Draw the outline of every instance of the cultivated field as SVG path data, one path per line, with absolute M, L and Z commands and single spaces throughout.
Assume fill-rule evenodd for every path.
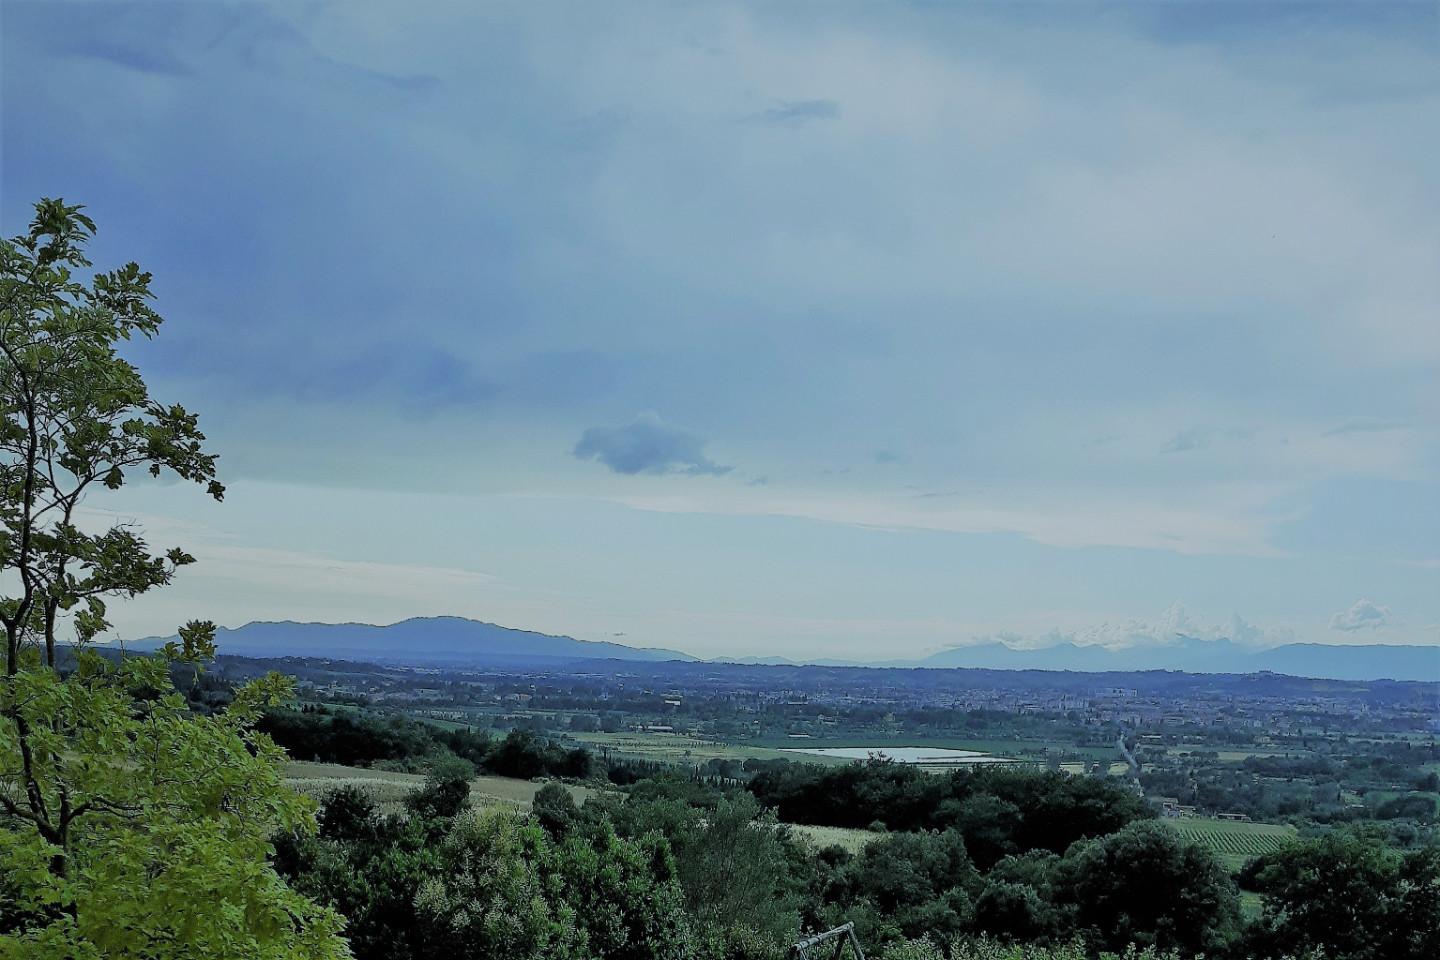
M 1067 762 L 1059 764 L 1059 769 L 1070 774 L 1081 775 L 1087 772 L 1087 764 L 1079 762 Z M 1120 761 L 1112 761 L 1107 769 L 1108 774 L 1112 776 L 1122 776 L 1126 774 L 1129 768 L 1127 763 Z
M 1278 849 L 1297 837 L 1294 827 L 1282 825 L 1228 821 L 1206 818 L 1165 818 L 1163 822 L 1175 829 L 1188 841 L 1209 847 L 1232 869 L 1238 869 L 1250 858 Z

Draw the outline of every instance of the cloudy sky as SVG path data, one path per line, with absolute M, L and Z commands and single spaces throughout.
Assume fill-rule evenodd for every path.
M 135 259 L 155 274 L 164 335 L 131 351 L 160 396 L 200 411 L 231 492 L 222 506 L 175 485 L 136 486 L 91 506 L 91 522 L 123 517 L 201 558 L 170 590 L 115 611 L 122 636 L 169 632 L 181 618 L 387 621 L 438 613 L 705 654 L 896 657 L 1003 636 L 1026 642 L 1168 643 L 1179 633 L 1244 641 L 1440 643 L 1440 35 L 1435 4 L 1241 5 L 720 4 L 6 3 L 1 6 L 3 121 L 0 227 L 16 234 L 37 196 L 84 202 L 100 225 L 97 265 Z

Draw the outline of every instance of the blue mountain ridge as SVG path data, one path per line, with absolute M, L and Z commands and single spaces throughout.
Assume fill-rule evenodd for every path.
M 673 650 L 635 647 L 606 641 L 590 641 L 517 629 L 461 617 L 417 617 L 384 626 L 359 623 L 312 623 L 255 621 L 236 628 L 218 628 L 215 641 L 221 654 L 261 658 L 316 657 L 384 663 L 449 664 L 487 663 L 512 664 L 561 660 L 602 659 L 645 661 L 694 660 L 698 658 Z M 151 637 L 127 645 L 132 649 L 153 650 L 174 638 Z
M 1202 673 L 1274 673 L 1322 679 L 1440 681 L 1440 645 L 1343 645 L 1295 643 L 1260 650 L 1229 641 L 1179 637 L 1171 644 L 1120 649 L 1064 643 L 1042 648 L 1015 648 L 999 642 L 952 647 L 923 658 L 904 660 L 793 659 L 782 657 L 717 657 L 709 662 L 751 665 L 799 665 L 916 668 L 967 668 L 1101 672 L 1168 670 Z M 673 649 L 637 647 L 609 641 L 590 641 L 512 628 L 475 620 L 446 616 L 413 618 L 388 625 L 279 622 L 258 621 L 216 631 L 221 654 L 261 658 L 310 657 L 428 665 L 517 665 L 605 659 L 636 662 L 695 661 L 702 659 Z M 154 650 L 171 638 L 153 637 L 127 644 L 130 649 Z

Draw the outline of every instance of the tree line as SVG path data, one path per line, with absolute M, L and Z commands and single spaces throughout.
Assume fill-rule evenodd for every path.
M 866 947 L 884 958 L 1005 956 L 1097 957 L 1134 948 L 1161 956 L 1231 958 L 1323 955 L 1331 960 L 1415 960 L 1429 956 L 1440 930 L 1440 851 L 1397 852 L 1376 838 L 1350 832 L 1302 842 L 1253 860 L 1236 883 L 1210 850 L 1186 842 L 1162 822 L 1136 815 L 1113 831 L 1078 838 L 1059 853 L 1038 845 L 1006 853 L 987 864 L 970 853 L 976 836 L 964 824 L 879 833 L 858 851 L 813 842 L 742 788 L 725 790 L 677 776 L 654 777 L 577 802 L 558 782 L 540 788 L 529 811 L 468 808 L 465 771 L 435 771 L 399 812 L 383 813 L 359 787 L 342 787 L 323 800 L 316 835 L 287 834 L 278 842 L 280 870 L 295 888 L 344 915 L 352 948 L 359 960 L 450 955 L 511 960 L 570 956 L 778 960 L 801 932 L 853 921 Z M 1049 794 L 1060 774 L 1013 771 L 994 783 Z M 1242 918 L 1240 886 L 1255 892 L 1263 906 L 1257 918 Z M 1119 792 L 1091 798 L 1134 813 Z M 602 875 L 607 885 L 601 912 L 594 891 Z
M 623 786 L 666 769 L 662 763 L 627 758 L 599 757 L 585 747 L 568 746 L 521 726 L 498 736 L 485 729 L 442 728 L 398 714 L 378 714 L 361 710 L 340 710 L 307 705 L 273 707 L 260 716 L 256 730 L 269 736 L 294 759 L 411 772 L 426 772 L 439 760 L 452 757 L 468 762 L 475 771 L 519 779 L 549 777 L 578 780 L 600 778 Z

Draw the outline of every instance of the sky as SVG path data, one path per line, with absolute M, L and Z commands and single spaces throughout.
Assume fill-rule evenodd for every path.
M 135 260 L 154 273 L 162 335 L 127 349 L 160 399 L 198 410 L 230 492 L 220 505 L 177 483 L 140 483 L 88 503 L 87 523 L 138 522 L 157 546 L 183 545 L 199 559 L 168 589 L 112 608 L 118 637 L 166 634 L 186 618 L 387 622 L 438 613 L 697 654 L 894 659 L 979 642 L 1165 644 L 1186 636 L 1250 643 L 1440 643 L 1440 8 L 1433 3 L 849 4 L 5 3 L 0 4 L 0 230 L 18 234 L 41 195 L 84 203 L 101 228 L 91 250 L 98 267 Z

